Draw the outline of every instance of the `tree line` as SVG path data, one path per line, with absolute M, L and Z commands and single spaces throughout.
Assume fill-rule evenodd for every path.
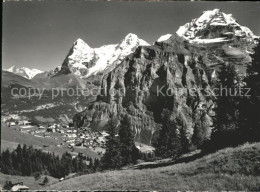
M 66 152 L 60 157 L 53 153 L 49 153 L 44 152 L 40 149 L 35 149 L 31 146 L 23 145 L 23 147 L 19 144 L 16 149 L 11 152 L 9 149 L 2 151 L 0 159 L 0 166 L 1 172 L 12 175 L 31 176 L 35 176 L 43 174 L 45 175 L 49 175 L 56 178 L 61 178 L 71 173 L 91 173 L 96 171 L 100 164 L 98 159 L 93 159 L 80 154 L 77 157 L 73 158 L 70 153 Z

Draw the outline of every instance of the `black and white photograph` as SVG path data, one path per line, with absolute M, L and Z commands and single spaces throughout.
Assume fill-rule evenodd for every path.
M 2 0 L 2 11 L 1 130 L 0 173 L 0 191 L 246 191 L 260 191 L 260 2 L 192 1 L 126 0 L 91 1 L 83 0 Z

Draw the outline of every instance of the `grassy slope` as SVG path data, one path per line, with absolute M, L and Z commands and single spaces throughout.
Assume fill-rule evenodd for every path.
M 6 181 L 11 181 L 13 183 L 23 182 L 23 184 L 27 186 L 30 190 L 34 190 L 43 188 L 44 187 L 38 184 L 43 182 L 44 176 L 42 176 L 39 180 L 35 180 L 34 177 L 30 176 L 22 176 L 8 175 L 1 173 L 0 174 L 0 185 L 3 187 Z M 59 180 L 50 176 L 47 176 L 49 180 L 49 183 L 45 185 L 51 185 L 53 183 L 59 182 L 57 181 Z
M 59 142 L 55 140 L 47 138 L 41 138 L 33 136 L 34 135 L 26 134 L 22 133 L 14 129 L 17 129 L 17 127 L 8 127 L 2 124 L 1 127 L 1 139 L 7 141 L 12 142 L 29 145 L 35 145 L 39 146 L 46 145 L 55 145 L 59 144 Z
M 256 143 L 252 144 L 247 144 L 234 148 L 230 148 L 224 149 L 212 154 L 207 155 L 203 157 L 188 163 L 181 163 L 173 165 L 151 169 L 135 170 L 122 170 L 86 175 L 64 181 L 47 187 L 47 189 L 63 190 L 67 189 L 74 190 L 78 190 L 82 189 L 89 190 L 165 190 L 243 190 L 260 190 L 260 143 Z

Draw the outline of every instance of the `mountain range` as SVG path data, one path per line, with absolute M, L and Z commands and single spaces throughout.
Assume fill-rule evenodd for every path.
M 15 66 L 13 66 L 5 70 L 6 71 L 19 75 L 28 79 L 32 79 L 35 75 L 42 73 L 43 73 L 43 71 L 36 69 L 31 69 L 24 67 L 19 68 Z
M 107 69 L 111 68 L 111 69 L 121 62 L 125 57 L 131 53 L 133 53 L 138 46 L 148 46 L 149 44 L 145 41 L 139 38 L 134 34 L 130 33 L 117 44 L 105 45 L 98 48 L 92 48 L 81 39 L 77 39 L 73 44 L 62 65 L 57 67 L 53 70 L 49 71 L 47 76 L 53 77 L 56 73 L 61 74 L 66 74 L 71 72 L 81 78 L 86 78 L 92 75 L 96 75 L 98 73 L 102 73 Z M 231 14 L 227 14 L 222 12 L 218 9 L 208 11 L 204 11 L 200 17 L 192 20 L 184 25 L 179 27 L 176 34 L 193 44 L 204 44 L 221 43 L 233 41 L 236 39 L 245 39 L 250 42 L 254 41 L 260 37 L 254 35 L 250 29 L 244 26 L 239 25 Z M 24 67 L 19 68 L 15 66 L 13 66 L 8 69 L 4 70 L 19 75 L 28 79 L 33 79 L 37 74 L 46 73 L 46 72 L 36 69 L 31 69 Z M 156 42 L 161 42 L 167 40 L 174 35 L 167 34 L 160 37 Z
M 61 66 L 57 66 L 54 70 L 44 72 L 40 70 L 34 69 L 24 68 L 26 67 L 19 68 L 14 66 L 4 71 L 7 71 L 34 81 L 35 79 L 45 77 L 53 78 L 62 75 L 66 75 L 70 73 L 82 79 L 85 79 L 92 75 L 97 75 L 95 74 L 101 73 L 114 67 L 122 61 L 125 57 L 131 53 L 133 53 L 138 46 L 142 46 L 149 45 L 147 42 L 141 39 L 135 34 L 130 33 L 117 44 L 104 45 L 98 48 L 92 48 L 86 43 L 82 39 L 78 39 L 74 42 L 65 59 Z
M 80 104 L 83 111 L 71 110 L 71 116 L 77 113 L 73 118 L 75 127 L 85 126 L 97 130 L 103 130 L 111 118 L 116 116 L 119 120 L 127 113 L 130 117 L 136 140 L 150 144 L 156 136 L 161 125 L 162 119 L 161 114 L 165 109 L 170 112 L 180 131 L 184 132 L 188 142 L 191 142 L 193 135 L 201 124 L 206 125 L 210 135 L 211 116 L 213 104 L 212 98 L 204 94 L 203 89 L 209 88 L 213 85 L 219 71 L 219 67 L 227 62 L 235 65 L 240 75 L 244 75 L 246 67 L 251 61 L 251 55 L 254 47 L 260 38 L 255 36 L 251 30 L 238 24 L 231 14 L 226 14 L 217 9 L 203 12 L 201 16 L 180 27 L 175 34 L 167 34 L 162 36 L 151 45 L 134 34 L 130 33 L 121 41 L 117 44 L 105 45 L 98 48 L 92 48 L 81 39 L 76 40 L 70 49 L 61 66 L 46 72 L 13 67 L 4 72 L 2 86 L 7 87 L 15 83 L 26 87 L 30 86 L 50 89 L 56 87 L 72 87 L 79 86 L 85 88 L 101 88 L 97 96 L 85 98 Z M 162 93 L 166 93 L 167 89 L 177 90 L 181 88 L 183 92 L 175 92 L 170 96 L 157 96 L 157 87 L 163 87 Z M 196 89 L 196 96 L 191 96 L 190 89 Z M 115 90 L 115 95 L 108 95 L 110 90 Z

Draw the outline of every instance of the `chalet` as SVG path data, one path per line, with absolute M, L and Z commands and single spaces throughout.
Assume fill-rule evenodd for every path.
M 55 124 L 53 125 L 49 125 L 48 128 L 52 128 L 52 129 L 56 128 Z
M 37 133 L 36 134 L 40 133 L 44 133 L 46 131 L 44 130 L 37 130 L 33 132 Z
M 86 160 L 82 161 L 85 162 L 85 163 L 88 167 L 90 165 L 90 161 Z
M 20 120 L 22 121 L 18 121 L 18 125 L 31 125 L 31 122 L 27 120 Z
M 65 179 L 63 177 L 59 179 L 59 181 L 63 181 Z
M 64 133 L 64 130 L 59 130 L 59 133 Z
M 9 126 L 15 126 L 17 124 L 14 122 L 9 122 Z
M 13 185 L 11 189 L 11 191 L 27 191 L 30 189 L 26 186 L 22 184 L 24 183 L 22 182 L 14 184 Z
M 19 115 L 17 114 L 9 114 L 9 117 L 13 119 L 17 119 L 16 120 L 20 119 Z

